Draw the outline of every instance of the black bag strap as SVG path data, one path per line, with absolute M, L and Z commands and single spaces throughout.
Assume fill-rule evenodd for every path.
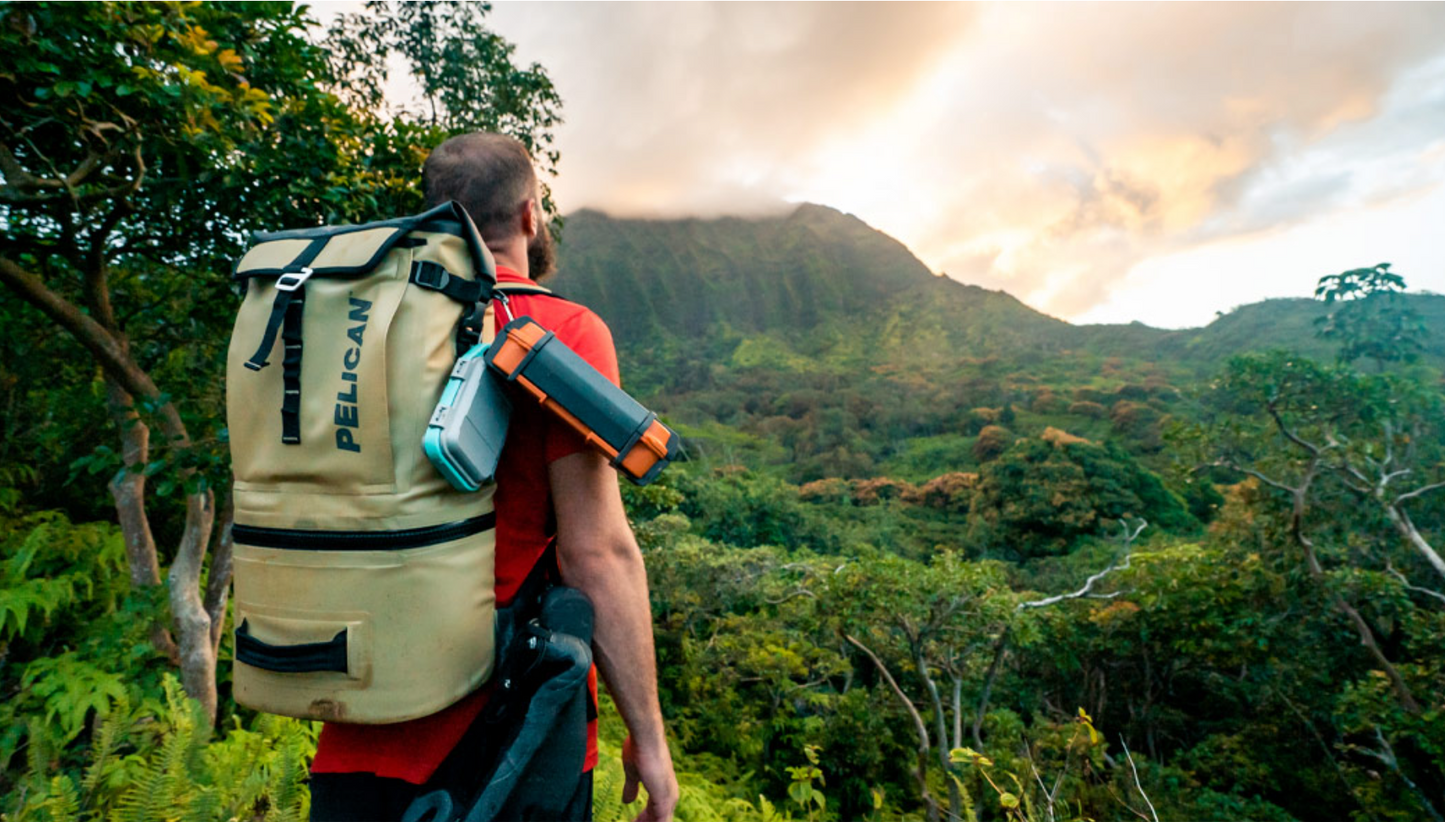
M 348 669 L 347 660 L 347 630 L 343 628 L 330 641 L 292 645 L 273 645 L 256 638 L 250 633 L 247 621 L 243 619 L 235 634 L 235 658 L 242 663 L 266 670 L 285 673 L 330 672 L 346 673 Z
M 530 284 L 509 283 L 507 284 L 499 284 L 493 288 L 493 293 L 508 296 L 546 296 L 566 300 L 566 298 L 550 289 L 540 285 Z
M 283 369 L 283 398 L 281 410 L 282 424 L 282 442 L 286 444 L 300 444 L 301 372 L 303 345 L 303 323 L 305 299 L 305 289 L 303 285 L 296 289 L 286 308 L 282 332 L 284 355 L 282 363 Z
M 427 289 L 437 291 L 456 301 L 468 306 L 472 306 L 483 299 L 487 285 L 481 281 L 464 279 L 450 274 L 441 264 L 431 261 L 413 261 L 411 268 L 409 282 Z

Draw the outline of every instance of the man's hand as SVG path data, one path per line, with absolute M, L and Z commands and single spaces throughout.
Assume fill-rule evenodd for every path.
M 625 776 L 622 798 L 623 804 L 629 804 L 637 798 L 639 783 L 647 788 L 649 802 L 633 822 L 670 822 L 679 797 L 679 791 L 670 754 L 665 741 L 660 750 L 640 753 L 629 735 L 622 748 L 622 760 Z

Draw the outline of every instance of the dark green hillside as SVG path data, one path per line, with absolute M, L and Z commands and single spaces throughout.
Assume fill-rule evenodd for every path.
M 864 312 L 893 292 L 935 278 L 903 245 L 850 216 L 819 206 L 804 205 L 784 218 L 653 221 L 647 220 L 614 220 L 594 211 L 581 211 L 568 219 L 563 272 L 556 286 L 570 297 L 594 307 L 612 326 L 619 341 L 625 344 L 651 340 L 657 333 L 688 338 L 724 325 L 749 333 L 791 327 L 809 328 L 834 317 Z
M 611 325 L 620 345 L 633 351 L 662 349 L 687 358 L 708 352 L 710 361 L 724 360 L 744 338 L 764 333 L 770 346 L 782 345 L 805 358 L 841 365 L 886 362 L 914 367 L 980 357 L 1033 361 L 1040 356 L 1124 358 L 1157 363 L 1192 374 L 1213 369 L 1233 354 L 1285 346 L 1312 356 L 1328 356 L 1334 347 L 1314 337 L 1314 322 L 1326 308 L 1310 299 L 1275 299 L 1239 307 L 1201 328 L 1166 330 L 1141 324 L 1075 326 L 1032 309 L 1010 295 L 935 276 L 900 243 L 852 216 L 824 206 L 805 204 L 781 217 L 660 220 L 614 219 L 595 211 L 581 211 L 569 218 L 557 289 L 594 309 Z M 1445 296 L 1414 295 L 1411 299 L 1427 326 L 1445 328 Z M 1429 338 L 1426 362 L 1445 364 L 1445 333 Z
M 1315 336 L 1315 319 L 1324 314 L 1324 306 L 1318 301 L 1304 298 L 1268 300 L 1239 307 L 1221 316 L 1206 327 L 1169 332 L 1161 344 L 1161 353 L 1202 364 L 1212 364 L 1246 351 L 1267 348 L 1288 348 L 1321 360 L 1333 357 L 1336 346 Z M 1426 327 L 1436 332 L 1425 338 L 1426 361 L 1438 367 L 1445 362 L 1445 295 L 1415 294 L 1408 298 Z

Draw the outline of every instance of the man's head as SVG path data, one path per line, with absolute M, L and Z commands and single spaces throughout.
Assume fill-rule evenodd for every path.
M 433 150 L 423 166 L 423 185 L 428 208 L 454 199 L 464 206 L 476 224 L 489 248 L 495 252 L 524 244 L 529 276 L 536 281 L 550 275 L 555 264 L 555 250 L 543 219 L 539 184 L 530 156 L 518 140 L 501 134 L 476 132 L 450 138 Z

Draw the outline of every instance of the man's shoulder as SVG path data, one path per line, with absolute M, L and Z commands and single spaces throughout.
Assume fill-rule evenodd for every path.
M 560 297 L 544 296 L 527 297 L 526 310 L 534 319 L 566 341 L 567 336 L 593 337 L 602 336 L 610 342 L 612 333 L 604 320 L 587 306 Z

